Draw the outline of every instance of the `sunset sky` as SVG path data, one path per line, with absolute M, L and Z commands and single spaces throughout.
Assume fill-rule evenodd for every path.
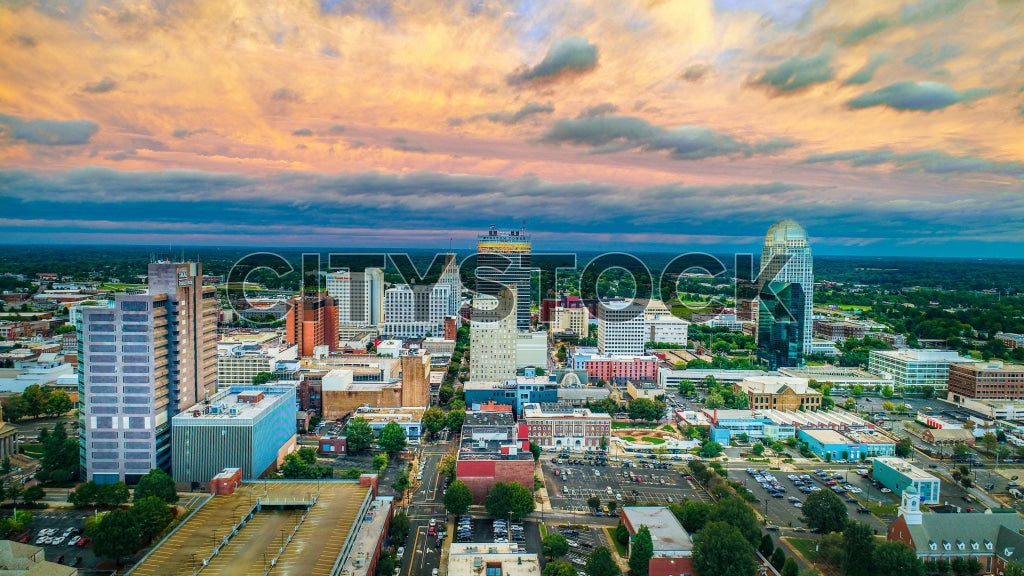
M 537 252 L 563 249 L 701 251 L 755 250 L 772 222 L 791 217 L 804 225 L 818 254 L 1024 256 L 1024 0 L 818 1 L 814 0 L 544 1 L 174 1 L 6 0 L 0 6 L 0 242 L 354 247 L 472 248 L 476 234 L 490 226 L 527 228 Z

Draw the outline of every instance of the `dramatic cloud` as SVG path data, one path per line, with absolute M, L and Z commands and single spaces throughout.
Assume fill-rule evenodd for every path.
M 875 73 L 880 66 L 888 60 L 887 55 L 876 55 L 863 67 L 858 70 L 845 81 L 843 85 L 857 85 L 869 83 L 873 78 Z
M 924 0 L 917 3 L 906 6 L 897 14 L 875 17 L 843 33 L 840 38 L 840 44 L 845 45 L 854 45 L 896 26 L 902 25 L 908 26 L 924 24 L 948 17 L 960 11 L 968 4 L 971 0 Z
M 86 84 L 83 88 L 84 92 L 95 93 L 104 93 L 115 89 L 117 85 L 115 81 L 109 78 L 105 78 L 95 83 Z
M 1013 176 L 1024 179 L 1024 162 L 998 162 L 970 156 L 956 156 L 937 150 L 930 150 L 906 153 L 899 153 L 887 148 L 871 150 L 856 150 L 817 155 L 806 158 L 805 163 L 816 163 L 844 162 L 854 166 L 872 166 L 890 164 L 904 170 L 938 174 L 967 173 L 984 173 Z
M 623 116 L 604 116 L 596 117 L 558 120 L 542 137 L 543 141 L 556 144 L 565 143 L 592 146 L 595 153 L 606 153 L 632 149 L 648 151 L 668 151 L 671 158 L 690 160 L 721 156 L 748 156 L 756 154 L 770 154 L 795 146 L 794 142 L 783 140 L 775 140 L 752 144 L 740 141 L 728 135 L 719 133 L 702 126 L 686 126 L 667 129 L 655 126 L 639 118 Z
M 301 96 L 296 92 L 287 88 L 282 87 L 274 91 L 271 95 L 271 100 L 275 101 L 295 103 L 301 101 Z
M 754 81 L 753 84 L 762 86 L 778 94 L 782 94 L 801 90 L 812 85 L 828 81 L 834 77 L 834 71 L 831 65 L 832 51 L 826 50 L 819 54 L 809 57 L 795 56 L 770 69 L 766 70 L 761 77 Z
M 9 138 L 39 145 L 74 145 L 87 143 L 98 130 L 98 125 L 92 122 L 83 120 L 64 121 L 39 119 L 25 121 L 13 116 L 0 114 L 0 139 Z
M 312 129 L 306 128 L 301 128 L 293 131 L 292 134 L 295 136 L 312 136 L 314 133 Z
M 840 41 L 841 45 L 851 45 L 856 44 L 889 28 L 891 24 L 887 18 L 873 18 L 861 25 L 855 27 L 844 34 Z
M 328 133 L 334 135 L 342 134 L 346 132 L 346 127 L 343 125 L 337 124 L 332 126 L 328 129 Z
M 391 139 L 389 144 L 392 149 L 405 152 L 415 152 L 420 153 L 427 152 L 427 149 L 423 146 L 412 144 L 403 136 L 396 136 Z
M 579 114 L 578 118 L 592 118 L 604 116 L 611 114 L 613 114 L 618 111 L 618 106 L 611 103 L 605 102 L 585 109 Z
M 876 91 L 865 93 L 847 103 L 847 108 L 858 109 L 879 106 L 884 106 L 903 111 L 933 111 L 942 109 L 956 104 L 973 100 L 989 95 L 992 91 L 988 89 L 970 89 L 963 92 L 959 92 L 946 84 L 927 81 L 929 82 L 898 82 Z
M 551 48 L 540 63 L 510 77 L 510 82 L 515 83 L 549 80 L 564 74 L 586 72 L 596 67 L 598 60 L 598 49 L 584 38 L 576 37 L 568 37 L 557 41 Z
M 939 65 L 948 60 L 962 55 L 964 52 L 960 47 L 948 44 L 943 45 L 939 48 L 935 48 L 932 44 L 926 43 L 914 54 L 908 57 L 904 60 L 906 63 L 923 70 L 929 70 Z
M 469 119 L 472 121 L 484 120 L 505 125 L 512 125 L 517 124 L 535 115 L 550 114 L 554 111 L 554 107 L 549 104 L 527 103 L 521 108 L 513 112 L 495 112 L 475 115 Z

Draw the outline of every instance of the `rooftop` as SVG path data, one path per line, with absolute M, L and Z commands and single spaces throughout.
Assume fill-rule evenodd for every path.
M 500 575 L 505 576 L 540 576 L 541 572 L 539 560 L 536 554 L 518 550 L 518 546 L 514 543 L 495 543 L 485 544 L 463 543 L 452 543 L 449 548 L 447 571 L 447 576 L 477 576 L 483 573 L 483 569 L 497 568 L 496 564 L 500 564 Z
M 693 545 L 692 540 L 673 513 L 666 507 L 634 507 L 628 506 L 621 509 L 628 523 L 634 530 L 638 530 L 642 526 L 647 526 L 651 534 L 655 556 L 663 555 L 687 555 L 692 551 Z
M 553 417 L 570 418 L 595 418 L 610 419 L 610 415 L 606 413 L 593 413 L 587 408 L 577 408 L 567 405 L 550 404 L 528 403 L 523 406 L 522 418 L 549 418 Z
M 295 386 L 281 386 L 267 385 L 265 386 L 233 386 L 226 390 L 221 391 L 211 397 L 209 403 L 197 404 L 172 418 L 179 425 L 187 425 L 206 420 L 214 420 L 219 423 L 236 419 L 240 423 L 254 418 L 278 405 L 284 396 L 295 396 Z
M 957 351 L 949 350 L 930 350 L 902 349 L 900 350 L 874 350 L 869 353 L 872 355 L 879 355 L 903 361 L 928 362 L 946 362 L 966 363 L 975 362 L 968 358 L 961 357 Z
M 931 480 L 938 481 L 937 477 L 911 464 L 902 458 L 892 457 L 879 457 L 875 456 L 873 461 L 876 466 L 880 463 L 887 467 L 898 471 L 913 480 Z
M 1016 364 L 1007 364 L 997 361 L 991 361 L 987 362 L 980 362 L 958 363 L 951 365 L 963 370 L 967 370 L 975 372 L 1024 372 L 1024 365 Z
M 837 431 L 829 429 L 807 429 L 802 432 L 824 445 L 831 444 L 849 444 L 853 442 L 853 439 Z
M 821 393 L 809 387 L 809 379 L 797 377 L 773 376 L 754 376 L 744 378 L 739 385 L 747 392 L 757 394 L 782 394 L 789 390 L 798 395 L 821 395 Z

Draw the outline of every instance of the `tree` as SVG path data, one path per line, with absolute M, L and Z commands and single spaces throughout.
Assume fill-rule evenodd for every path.
M 101 506 L 110 507 L 117 507 L 128 502 L 130 497 L 130 493 L 127 486 L 124 482 L 120 481 L 112 484 L 105 484 L 100 486 L 97 495 L 97 504 Z
M 842 531 L 845 526 L 848 518 L 847 507 L 841 498 L 831 490 L 821 490 L 812 493 L 806 498 L 802 508 L 802 515 L 810 529 L 818 529 L 825 533 Z
M 641 525 L 634 537 L 630 548 L 629 559 L 628 561 L 631 573 L 637 576 L 648 576 L 649 566 L 649 562 L 653 555 L 653 541 L 649 529 L 646 525 Z
M 781 576 L 799 576 L 799 568 L 796 561 L 793 557 L 786 557 L 786 558 L 781 570 Z
M 548 562 L 543 571 L 541 576 L 577 576 L 577 572 L 575 567 L 571 563 L 562 561 L 555 561 L 553 562 Z
M 843 545 L 841 566 L 845 576 L 872 576 L 875 572 L 872 565 L 875 541 L 872 528 L 863 522 L 847 522 L 847 524 L 843 532 Z
M 882 386 L 881 392 L 881 396 L 885 398 L 891 398 L 894 393 L 893 387 L 888 384 Z
M 373 432 L 367 420 L 361 417 L 353 417 L 346 425 L 344 431 L 348 452 L 357 454 L 364 452 L 372 446 L 374 438 Z
M 283 476 L 287 478 L 303 479 L 328 478 L 333 475 L 333 469 L 329 466 L 318 464 L 317 459 L 316 450 L 311 447 L 303 447 L 298 450 L 286 456 L 280 470 Z
M 83 507 L 95 504 L 98 501 L 99 487 L 94 481 L 89 481 L 79 485 L 69 494 L 68 499 L 75 507 Z
M 725 522 L 709 522 L 695 537 L 693 552 L 693 566 L 696 572 L 704 576 L 747 576 L 755 573 L 758 565 L 754 557 L 752 548 L 747 538 L 735 527 Z
M 472 503 L 473 498 L 470 490 L 466 484 L 461 480 L 454 480 L 448 487 L 444 495 L 444 501 L 445 507 L 450 514 L 459 515 L 465 514 Z
M 628 529 L 621 522 L 616 526 L 615 535 L 615 540 L 624 546 L 628 546 L 629 540 L 630 535 Z
M 0 464 L 0 472 L 6 475 L 12 471 L 12 467 L 9 456 L 5 456 Z
M 953 446 L 953 456 L 955 461 L 960 461 L 966 459 L 970 453 L 970 449 L 966 444 L 962 443 L 958 443 Z
M 455 478 L 457 463 L 457 459 L 454 454 L 449 453 L 442 457 L 438 466 L 438 470 L 440 475 L 451 480 Z
M 148 473 L 141 477 L 134 491 L 134 500 L 136 501 L 149 497 L 154 496 L 159 498 L 168 504 L 174 504 L 179 500 L 173 478 L 161 469 L 155 468 Z
M 724 522 L 736 528 L 743 536 L 752 550 L 760 543 L 761 533 L 756 516 L 752 508 L 741 499 L 734 496 L 729 496 L 719 500 L 711 510 L 707 522 Z
M 378 441 L 380 448 L 389 454 L 394 455 L 402 451 L 407 446 L 407 440 L 405 432 L 401 425 L 395 421 L 391 421 L 381 429 Z
M 705 408 L 709 409 L 722 408 L 725 404 L 724 398 L 720 393 L 716 392 L 712 392 L 707 395 L 704 404 L 705 404 Z
M 882 402 L 883 411 L 884 410 L 890 412 L 894 411 L 895 407 L 894 403 L 888 400 L 886 400 Z
M 652 400 L 645 398 L 638 398 L 631 401 L 627 406 L 627 413 L 632 420 L 657 421 L 661 419 L 664 415 L 666 406 L 663 402 Z
M 77 440 L 73 438 L 68 438 L 63 422 L 58 422 L 51 433 L 44 428 L 40 433 L 39 437 L 43 450 L 41 461 L 41 469 L 37 474 L 37 478 L 43 482 L 66 482 L 76 478 L 79 470 L 79 445 Z
M 140 527 L 135 515 L 131 511 L 122 509 L 115 509 L 103 517 L 93 538 L 94 551 L 97 555 L 115 559 L 115 564 L 119 565 L 120 558 L 133 553 L 137 550 L 140 544 Z
M 389 461 L 388 457 L 389 456 L 385 453 L 374 455 L 372 462 L 373 468 L 378 471 L 383 471 L 387 466 Z
M 167 503 L 161 498 L 154 496 L 148 496 L 140 499 L 136 498 L 130 510 L 134 516 L 139 527 L 140 532 L 147 540 L 161 531 L 171 522 L 173 515 Z
M 758 547 L 758 551 L 766 558 L 769 558 L 775 550 L 774 542 L 770 534 L 767 533 L 762 535 L 761 541 Z
M 380 555 L 376 568 L 376 576 L 392 576 L 394 572 L 397 568 L 398 562 L 397 556 L 393 552 L 387 551 Z
M 616 563 L 613 559 L 610 551 L 607 547 L 599 546 L 591 552 L 584 569 L 587 576 L 621 576 L 621 571 Z
M 1003 576 L 1024 576 L 1024 566 L 1017 562 L 1012 561 L 1005 564 L 1003 572 Z
M 393 516 L 390 523 L 389 531 L 389 535 L 392 542 L 405 542 L 408 536 L 410 524 L 410 520 L 406 512 L 400 509 Z
M 896 455 L 903 458 L 908 457 L 913 453 L 913 444 L 911 438 L 901 438 L 895 447 L 895 451 Z
M 431 435 L 436 434 L 442 430 L 446 425 L 447 421 L 447 415 L 440 407 L 434 406 L 424 411 L 422 418 L 422 424 Z
M 678 390 L 679 394 L 684 396 L 688 396 L 692 395 L 695 391 L 695 387 L 692 381 L 688 380 L 681 380 L 678 385 Z M 683 368 L 684 370 L 686 365 L 683 361 Z M 676 370 L 681 369 L 677 367 Z
M 917 556 L 915 551 L 901 542 L 893 541 L 880 543 L 875 547 L 874 560 L 874 574 L 899 574 L 903 576 L 925 576 L 924 564 Z
M 713 441 L 705 441 L 702 445 L 699 451 L 699 456 L 706 458 L 713 458 L 718 456 L 722 453 L 723 449 L 722 445 L 720 443 Z
M 45 497 L 45 492 L 42 486 L 38 484 L 34 484 L 33 486 L 27 488 L 22 495 L 22 500 L 27 504 L 31 505 L 41 500 Z
M 777 570 L 780 570 L 782 566 L 785 562 L 786 557 L 783 549 L 780 547 L 774 550 L 769 560 L 770 564 Z
M 33 384 L 26 387 L 21 396 L 25 403 L 24 407 L 26 414 L 30 415 L 34 418 L 38 418 L 45 410 L 46 403 L 48 398 L 48 388 L 40 386 L 37 384 Z
M 517 519 L 525 516 L 534 511 L 535 502 L 531 491 L 517 482 L 506 483 L 502 482 L 497 482 L 492 485 L 485 502 L 486 509 L 491 516 L 498 518 L 505 518 L 512 517 Z
M 64 414 L 73 409 L 74 405 L 71 400 L 69 395 L 64 390 L 56 390 L 51 393 L 45 404 L 45 413 L 51 416 L 56 416 Z
M 449 412 L 447 419 L 447 427 L 454 432 L 461 431 L 465 418 L 465 410 L 452 407 Z
M 588 498 L 587 503 L 588 507 L 593 510 L 597 510 L 601 505 L 601 500 L 595 495 L 593 495 Z
M 530 450 L 533 456 L 535 462 L 539 461 L 540 457 L 541 457 L 542 449 L 540 445 L 536 443 L 531 441 L 529 445 L 530 446 Z
M 252 378 L 252 385 L 265 385 L 278 379 L 271 373 L 265 372 L 260 372 Z
M 551 532 L 547 534 L 542 540 L 542 549 L 545 556 L 550 560 L 557 556 L 558 557 L 563 556 L 568 552 L 569 548 L 566 538 L 560 534 Z
M 753 445 L 752 449 L 753 453 L 757 456 L 763 456 L 765 449 L 763 443 L 758 442 Z

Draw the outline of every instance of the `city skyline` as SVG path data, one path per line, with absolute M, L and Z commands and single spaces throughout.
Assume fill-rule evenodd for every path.
M 6 243 L 328 247 L 407 246 L 470 249 L 482 229 L 525 227 L 536 247 L 564 249 L 736 252 L 756 250 L 771 223 L 791 217 L 805 227 L 817 254 L 1013 257 L 1024 245 L 1024 64 L 1024 46 L 1018 42 L 1024 9 L 1018 1 L 913 0 L 905 2 L 703 2 L 636 4 L 465 3 L 445 6 L 379 1 L 360 4 L 323 0 L 282 6 L 28 2 L 0 6 L 0 203 Z

